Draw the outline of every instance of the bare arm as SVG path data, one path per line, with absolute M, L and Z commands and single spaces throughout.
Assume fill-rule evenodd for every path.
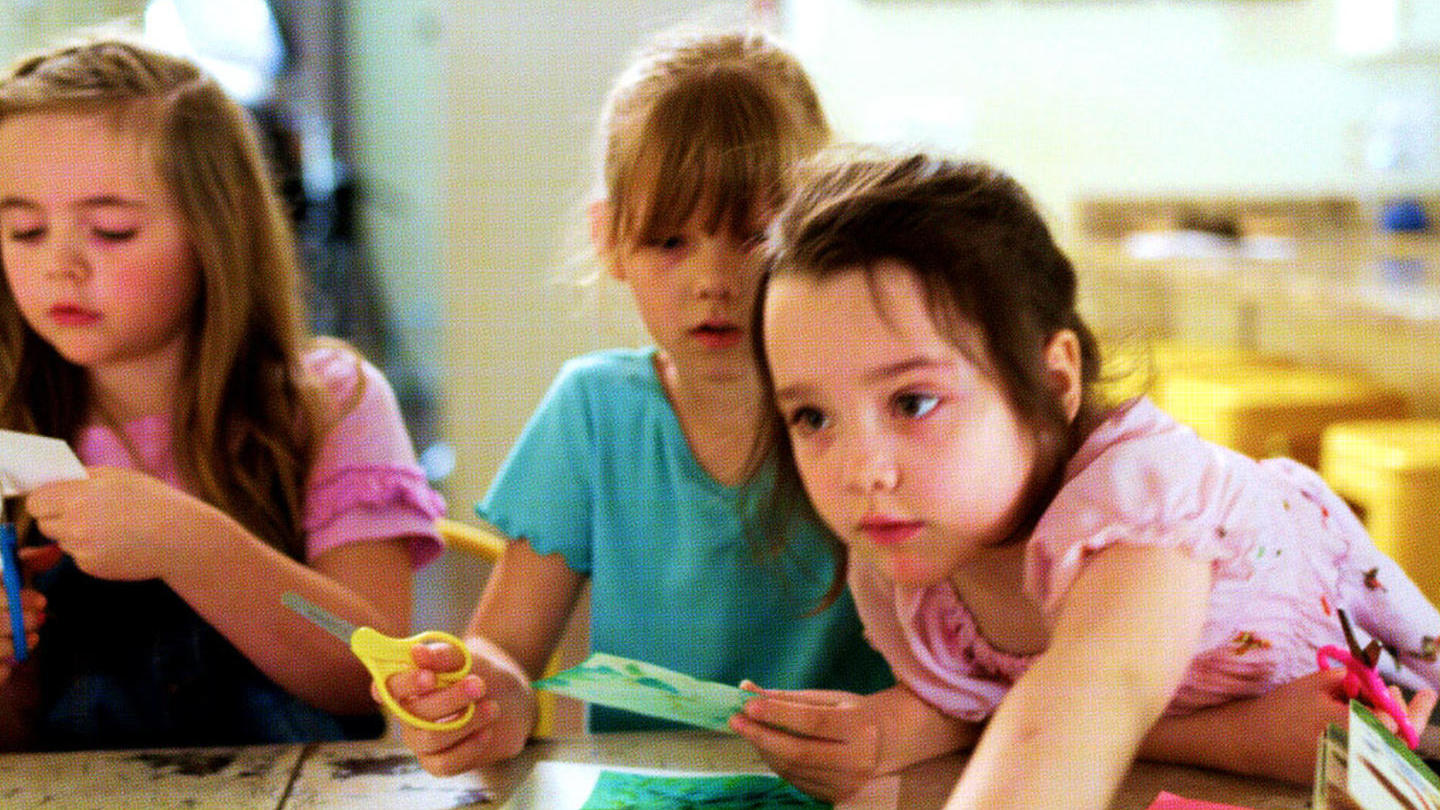
M 1086 567 L 1067 596 L 1047 650 L 1016 683 L 993 716 L 946 807 L 950 810 L 965 808 L 1052 807 L 1104 808 L 1126 772 L 1143 738 L 1167 704 L 1190 662 L 1204 619 L 1211 578 L 1208 565 L 1177 551 L 1116 546 L 1099 553 Z
M 343 644 L 292 613 L 279 602 L 282 592 L 293 591 L 346 619 L 389 633 L 402 633 L 409 623 L 411 570 L 403 538 L 346 544 L 320 556 L 312 569 L 274 549 L 222 511 L 159 480 L 133 470 L 98 467 L 84 480 L 59 482 L 35 490 L 26 503 L 44 533 L 73 558 L 78 568 L 96 577 L 117 580 L 161 579 L 265 673 L 288 691 L 316 707 L 341 714 L 373 711 L 366 670 Z
M 435 689 L 434 673 L 455 668 L 460 662 L 427 647 L 415 650 L 417 670 L 390 677 L 391 693 L 418 716 L 439 720 L 464 710 L 469 703 L 479 702 L 475 718 L 456 730 L 435 733 L 402 726 L 402 737 L 428 772 L 446 776 L 512 757 L 520 751 L 534 727 L 536 712 L 531 680 L 539 677 L 561 634 L 586 578 L 570 568 L 559 554 L 538 556 L 525 540 L 512 540 L 492 573 L 469 625 L 466 642 L 475 658 L 475 673 L 450 687 Z

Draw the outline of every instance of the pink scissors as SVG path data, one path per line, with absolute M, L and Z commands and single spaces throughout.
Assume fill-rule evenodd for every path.
M 1337 609 L 1341 625 L 1349 648 L 1349 652 L 1333 645 L 1327 645 L 1317 650 L 1317 663 L 1321 670 L 1329 670 L 1331 661 L 1344 665 L 1348 671 L 1342 685 L 1348 698 L 1353 698 L 1360 694 L 1373 707 L 1390 715 L 1396 722 L 1399 735 L 1413 751 L 1419 744 L 1418 736 L 1403 706 L 1395 700 L 1378 674 L 1376 668 L 1380 652 L 1380 643 L 1374 640 L 1364 649 L 1359 647 L 1344 611 Z

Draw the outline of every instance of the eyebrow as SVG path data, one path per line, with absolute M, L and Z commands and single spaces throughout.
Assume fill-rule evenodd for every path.
M 919 356 L 868 370 L 862 376 L 862 381 L 868 383 L 876 382 L 900 376 L 911 372 L 955 367 L 953 362 L 924 356 Z M 775 400 L 784 400 L 803 399 L 813 394 L 814 387 L 805 383 L 797 383 L 776 389 L 774 396 Z
M 82 199 L 73 205 L 86 208 L 117 207 L 138 210 L 146 208 L 145 203 L 115 195 L 95 195 Z M 0 199 L 0 211 L 15 208 L 33 209 L 41 207 L 36 203 L 23 197 L 8 196 Z

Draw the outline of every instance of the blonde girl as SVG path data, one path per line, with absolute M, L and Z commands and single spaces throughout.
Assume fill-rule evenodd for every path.
M 1316 649 L 1344 642 L 1338 609 L 1392 650 L 1395 675 L 1421 690 L 1407 708 L 1420 721 L 1434 705 L 1440 616 L 1398 566 L 1379 553 L 1356 519 L 1315 473 L 1288 459 L 1254 460 L 1203 441 L 1142 398 L 1109 406 L 1094 393 L 1100 353 L 1075 307 L 1076 275 L 1021 186 L 989 166 L 928 156 L 840 153 L 816 162 L 774 227 L 761 312 L 764 362 L 782 426 L 786 479 L 797 478 L 848 554 L 848 581 L 870 638 L 912 693 L 967 726 L 975 747 L 947 808 L 1105 807 L 1135 754 L 1307 781 L 1321 729 L 1346 717 L 1339 672 L 1316 673 Z M 866 731 L 881 737 L 881 749 L 916 745 L 913 733 L 883 717 L 875 729 L 860 719 L 838 734 L 833 711 L 775 692 L 732 721 L 746 736 L 775 749 L 788 731 L 797 756 Z
M 752 454 L 767 408 L 749 346 L 750 314 L 759 268 L 756 249 L 771 214 L 785 200 L 787 169 L 828 140 L 828 126 L 805 72 L 791 55 L 763 32 L 666 33 L 650 43 L 616 81 L 600 120 L 602 195 L 590 208 L 592 237 L 610 277 L 628 286 L 654 346 L 597 352 L 568 362 L 523 432 L 477 512 L 512 538 L 471 619 L 469 638 L 481 672 L 453 686 L 434 691 L 434 672 L 455 667 L 453 657 L 424 647 L 416 650 L 417 671 L 392 677 L 390 687 L 421 715 L 440 718 L 479 702 L 475 720 L 453 733 L 405 732 L 405 739 L 433 773 L 453 773 L 516 754 L 533 728 L 535 711 L 530 681 L 540 675 L 585 582 L 591 583 L 591 649 L 658 663 L 699 677 L 733 683 L 745 678 L 791 688 L 826 687 L 869 693 L 892 682 L 881 660 L 863 642 L 852 602 L 844 595 L 822 612 L 811 611 L 830 583 L 832 566 L 819 525 L 810 519 L 759 510 L 774 468 Z M 654 727 L 650 719 L 591 706 L 591 730 Z M 764 538 L 777 521 L 789 542 L 783 555 L 768 553 Z
M 381 729 L 363 668 L 348 650 L 281 606 L 280 594 L 291 590 L 353 621 L 400 633 L 409 623 L 411 567 L 437 551 L 432 524 L 442 505 L 419 472 L 391 390 L 374 369 L 338 343 L 317 343 L 305 329 L 295 249 L 245 112 L 191 63 L 121 39 L 101 39 L 49 50 L 19 61 L 0 82 L 0 425 L 66 439 L 90 469 L 88 479 L 43 486 L 24 500 L 33 588 L 25 592 L 25 620 L 35 655 L 23 666 L 0 665 L 4 742 L 13 747 L 72 748 L 271 742 L 374 734 Z

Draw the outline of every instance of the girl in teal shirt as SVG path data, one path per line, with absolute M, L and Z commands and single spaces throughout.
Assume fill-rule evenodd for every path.
M 445 689 L 434 689 L 435 673 L 458 666 L 458 653 L 425 647 L 414 651 L 419 669 L 391 677 L 390 690 L 418 715 L 440 719 L 478 702 L 474 719 L 451 732 L 402 731 L 430 772 L 455 773 L 517 754 L 534 728 L 536 709 L 530 682 L 541 674 L 587 579 L 592 587 L 591 643 L 593 650 L 642 659 L 705 679 L 787 689 L 833 689 L 846 700 L 895 687 L 887 667 L 867 645 L 848 594 L 819 610 L 833 576 L 825 532 L 811 515 L 769 508 L 770 463 L 759 441 L 768 411 L 751 348 L 750 319 L 761 267 L 756 249 L 772 212 L 784 201 L 788 168 L 829 140 L 828 123 L 799 62 L 763 33 L 671 34 L 653 42 L 617 79 L 600 119 L 603 194 L 589 208 L 591 235 L 608 275 L 628 286 L 655 346 L 595 353 L 568 362 L 528 424 L 477 512 L 512 538 L 484 591 L 466 636 L 477 661 L 475 674 Z M 653 720 L 592 707 L 592 731 L 653 726 Z

